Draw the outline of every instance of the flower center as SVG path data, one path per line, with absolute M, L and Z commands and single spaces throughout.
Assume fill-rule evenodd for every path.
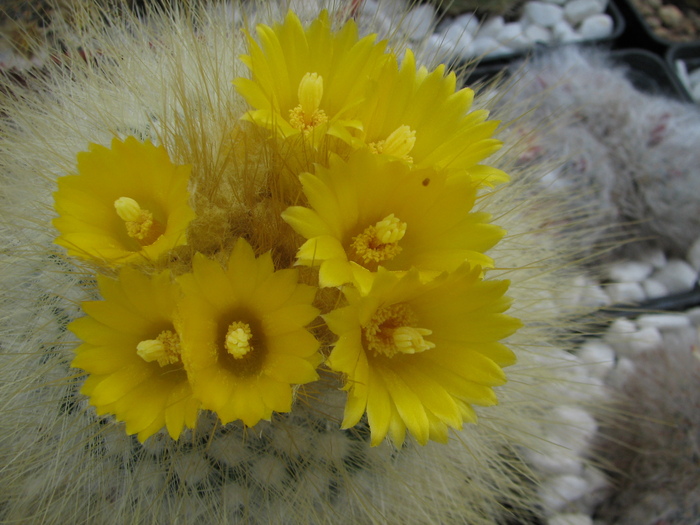
M 241 359 L 254 349 L 249 343 L 253 336 L 250 327 L 247 323 L 239 322 L 234 322 L 229 325 L 225 340 L 226 351 L 236 359 Z
M 364 265 L 378 263 L 392 259 L 401 252 L 401 248 L 397 243 L 404 237 L 407 228 L 407 224 L 401 221 L 392 213 L 374 225 L 367 227 L 362 233 L 352 238 L 351 248 L 356 256 L 363 261 Z
M 161 367 L 173 364 L 181 363 L 180 352 L 180 340 L 178 335 L 170 330 L 164 330 L 158 335 L 156 339 L 144 340 L 138 343 L 137 348 L 137 355 L 147 362 L 157 361 Z
M 369 143 L 370 150 L 377 154 L 385 154 L 401 158 L 409 162 L 414 161 L 409 155 L 415 144 L 415 131 L 411 129 L 408 125 L 402 125 L 395 130 L 384 140 Z
M 302 131 L 304 134 L 308 134 L 312 129 L 328 120 L 326 113 L 320 107 L 321 100 L 323 95 L 323 78 L 316 73 L 306 73 L 302 78 L 299 84 L 298 93 L 299 105 L 289 111 L 290 116 L 289 119 L 291 126 Z
M 127 233 L 130 237 L 135 239 L 143 246 L 149 245 L 156 241 L 164 232 L 164 226 L 153 218 L 153 214 L 149 211 L 141 208 L 137 201 L 128 197 L 121 197 L 114 201 L 114 205 L 117 215 L 124 221 Z
M 435 347 L 434 343 L 425 340 L 424 336 L 432 335 L 432 330 L 416 327 L 417 320 L 415 315 L 408 305 L 401 303 L 379 308 L 375 313 L 367 325 L 363 327 L 363 335 L 367 347 L 376 354 L 391 358 L 398 354 L 416 354 Z

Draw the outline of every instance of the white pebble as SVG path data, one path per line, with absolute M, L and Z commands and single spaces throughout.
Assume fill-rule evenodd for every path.
M 542 27 L 552 27 L 564 18 L 564 9 L 558 5 L 537 1 L 532 1 L 525 4 L 523 11 L 525 18 L 532 23 Z
M 696 84 L 700 83 L 700 68 L 697 68 L 688 74 L 688 78 L 691 84 Z
M 439 34 L 432 34 L 423 42 L 422 54 L 427 57 L 431 57 L 440 62 L 450 59 L 454 48 L 455 47 L 454 42 L 445 39 L 443 35 Z
M 547 3 L 559 5 L 563 5 L 566 4 L 567 0 L 542 0 L 545 1 Z
M 431 4 L 425 3 L 417 6 L 409 11 L 401 21 L 400 30 L 412 40 L 419 40 L 429 35 L 432 31 L 435 12 L 435 8 Z
M 502 45 L 496 39 L 488 36 L 482 36 L 478 33 L 477 36 L 474 40 L 472 44 L 472 51 L 473 55 L 479 57 L 488 55 L 492 53 L 498 49 Z
M 512 22 L 504 25 L 504 26 L 497 36 L 497 40 L 513 49 L 521 49 L 529 46 L 530 44 L 523 34 L 523 29 L 521 24 L 517 22 Z
M 505 25 L 504 17 L 498 16 L 490 17 L 490 18 L 483 22 L 479 29 L 477 33 L 477 37 L 490 37 L 496 39 L 498 35 Z
M 646 299 L 646 295 L 641 285 L 635 282 L 623 282 L 621 283 L 612 283 L 606 286 L 606 290 L 613 304 L 619 304 L 640 303 Z
M 559 406 L 553 412 L 553 417 L 557 420 L 552 425 L 550 431 L 547 435 L 554 444 L 559 444 L 574 452 L 579 453 L 587 451 L 590 440 L 597 433 L 598 426 L 594 418 L 585 410 L 579 407 L 573 406 Z
M 612 281 L 619 282 L 641 282 L 651 274 L 653 270 L 653 266 L 649 263 L 634 261 L 621 261 L 609 265 L 607 269 L 608 276 Z
M 473 38 L 472 34 L 461 27 L 456 25 L 451 25 L 445 33 L 442 34 L 446 42 L 446 45 L 450 45 L 453 51 L 453 54 L 462 57 L 468 57 L 472 56 L 472 46 Z
M 578 499 L 585 494 L 588 488 L 588 483 L 583 479 L 574 475 L 563 475 L 546 479 L 543 483 L 540 489 L 540 495 L 546 510 L 559 510 L 569 503 Z
M 551 32 L 547 29 L 538 25 L 531 25 L 526 27 L 524 31 L 524 35 L 529 41 L 533 43 L 537 42 L 546 43 L 550 42 L 552 40 L 552 36 Z
M 608 14 L 598 14 L 585 19 L 581 24 L 579 28 L 579 32 L 582 38 L 587 39 L 598 39 L 605 38 L 611 35 L 613 31 L 613 20 Z
M 452 24 L 461 27 L 466 31 L 473 35 L 476 34 L 479 29 L 481 24 L 479 20 L 475 14 L 471 13 L 465 13 L 455 18 Z
M 700 237 L 696 240 L 695 240 L 688 251 L 686 258 L 692 268 L 693 268 L 697 271 L 700 271 Z
M 691 320 L 685 315 L 668 313 L 666 314 L 648 314 L 639 316 L 636 321 L 639 328 L 652 327 L 661 330 L 670 330 L 679 328 L 683 328 L 691 326 Z
M 556 24 L 552 29 L 554 37 L 559 41 L 566 43 L 581 40 L 581 36 L 577 33 L 569 23 L 563 20 Z
M 663 338 L 660 332 L 657 328 L 651 326 L 647 326 L 632 334 L 627 335 L 625 339 L 626 344 L 617 346 L 619 352 L 623 354 L 628 351 L 633 355 L 639 353 L 645 353 L 660 348 L 663 342 Z
M 583 466 L 580 459 L 575 454 L 563 447 L 552 443 L 542 442 L 536 450 L 528 449 L 525 451 L 527 463 L 539 472 L 554 475 L 559 475 L 570 474 L 577 475 L 582 472 Z
M 574 514 L 569 513 L 565 514 L 558 514 L 552 517 L 547 520 L 548 525 L 593 525 L 593 520 L 589 515 L 585 514 Z
M 700 100 L 700 83 L 698 83 L 693 86 L 691 90 L 691 97 L 696 101 Z
M 620 339 L 620 338 L 637 331 L 637 325 L 632 321 L 625 318 L 618 318 L 613 321 L 608 328 L 604 336 L 605 340 L 614 347 L 616 341 Z
M 667 260 L 666 256 L 662 250 L 657 248 L 651 248 L 647 251 L 646 251 L 639 256 L 639 260 L 646 263 L 651 264 L 653 268 L 657 269 L 661 268 L 667 264 Z
M 594 284 L 590 284 L 581 288 L 580 301 L 581 305 L 583 306 L 595 308 L 606 306 L 611 304 L 611 299 L 607 293 L 599 286 Z
M 563 9 L 564 15 L 568 22 L 574 25 L 578 24 L 595 15 L 602 13 L 601 5 L 595 0 L 572 0 L 567 2 Z
M 646 279 L 641 283 L 647 298 L 648 299 L 654 299 L 667 296 L 668 294 L 668 290 L 665 285 L 654 279 Z
M 691 290 L 695 285 L 697 278 L 697 271 L 686 262 L 679 259 L 671 259 L 665 267 L 654 273 L 652 277 L 666 286 L 670 294 L 685 292 Z
M 611 346 L 599 340 L 585 342 L 577 351 L 576 354 L 582 362 L 586 364 L 586 368 L 593 376 L 601 378 L 605 377 L 615 365 L 615 351 Z
M 617 361 L 616 365 L 612 372 L 607 379 L 608 384 L 615 386 L 622 386 L 631 377 L 635 376 L 636 368 L 634 362 L 630 359 L 626 357 L 620 357 Z
M 689 310 L 685 312 L 685 314 L 689 319 L 693 326 L 700 326 L 700 307 L 696 307 Z
M 497 57 L 510 54 L 515 53 L 515 49 L 512 48 L 508 46 L 501 44 L 498 48 L 487 54 L 488 57 Z

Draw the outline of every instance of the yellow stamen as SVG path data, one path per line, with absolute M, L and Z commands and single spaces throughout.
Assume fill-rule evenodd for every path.
M 250 327 L 247 323 L 239 322 L 233 322 L 229 327 L 226 336 L 225 345 L 228 352 L 230 354 L 236 359 L 241 359 L 251 351 L 253 350 L 250 341 L 252 334 Z
M 434 348 L 435 344 L 423 338 L 432 334 L 432 330 L 416 327 L 417 318 L 409 306 L 403 303 L 399 303 L 378 309 L 367 325 L 363 327 L 363 337 L 367 347 L 376 355 L 390 358 L 398 354 L 416 354 Z
M 160 333 L 156 339 L 144 340 L 138 343 L 137 348 L 137 355 L 147 362 L 157 361 L 160 366 L 163 367 L 172 364 L 180 363 L 180 340 L 178 335 L 170 330 L 165 330 Z
M 121 197 L 114 201 L 114 206 L 117 214 L 124 222 L 128 235 L 136 240 L 142 245 L 149 245 L 156 241 L 164 232 L 163 226 L 153 218 L 153 214 L 148 210 L 142 209 L 136 200 L 128 197 Z
M 300 130 L 307 134 L 315 127 L 327 121 L 328 119 L 326 113 L 319 107 L 323 96 L 323 78 L 316 73 L 306 73 L 302 78 L 299 84 L 298 91 L 299 104 L 294 109 L 290 110 L 290 116 L 289 120 L 292 127 Z
M 395 130 L 384 140 L 370 143 L 369 146 L 374 153 L 391 155 L 412 162 L 412 158 L 409 155 L 413 148 L 416 140 L 415 133 L 408 125 L 402 125 Z
M 401 252 L 401 247 L 397 244 L 405 235 L 407 227 L 406 223 L 401 221 L 392 213 L 374 225 L 366 228 L 363 232 L 352 239 L 351 248 L 357 258 L 361 260 L 364 265 L 379 263 L 393 258 Z

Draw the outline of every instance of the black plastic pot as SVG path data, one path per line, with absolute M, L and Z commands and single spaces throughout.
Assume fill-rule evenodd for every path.
M 625 19 L 620 10 L 613 0 L 609 0 L 605 13 L 609 15 L 613 21 L 613 30 L 612 34 L 604 38 L 583 40 L 574 44 L 577 45 L 590 45 L 601 46 L 611 48 L 625 31 L 626 24 Z M 557 44 L 541 43 L 531 48 L 518 51 L 493 57 L 486 57 L 479 60 L 479 64 L 483 66 L 491 65 L 504 67 L 504 65 L 528 56 L 542 49 L 557 47 L 561 45 L 570 45 L 574 43 Z
M 666 54 L 669 48 L 680 44 L 680 42 L 667 39 L 659 36 L 649 24 L 644 16 L 634 4 L 632 0 L 617 0 L 618 4 L 619 10 L 627 23 L 625 31 L 618 41 L 621 47 L 633 47 L 646 49 L 662 56 Z
M 626 75 L 636 88 L 647 93 L 666 96 L 690 103 L 692 99 L 680 80 L 668 63 L 657 55 L 644 49 L 625 49 L 611 52 L 611 58 L 614 63 L 628 67 Z
M 696 43 L 677 44 L 668 49 L 666 56 L 666 61 L 669 68 L 676 73 L 677 70 L 677 61 L 682 60 L 686 64 L 686 69 L 690 72 L 696 69 L 700 68 L 700 42 L 694 42 Z M 679 82 L 689 99 L 692 99 L 691 90 L 691 86 L 687 85 L 683 80 L 679 78 Z

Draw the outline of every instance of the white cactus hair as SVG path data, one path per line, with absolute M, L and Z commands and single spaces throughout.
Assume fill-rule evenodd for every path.
M 246 73 L 237 57 L 245 50 L 240 26 L 274 19 L 285 13 L 261 2 L 191 10 L 178 7 L 151 11 L 145 19 L 133 15 L 122 5 L 75 4 L 57 34 L 61 49 L 52 49 L 57 59 L 19 86 L 9 78 L 2 79 L 0 161 L 0 277 L 3 291 L 0 302 L 0 521 L 23 523 L 468 523 L 472 524 L 523 523 L 545 511 L 537 495 L 539 475 L 528 466 L 524 455 L 546 449 L 542 434 L 556 406 L 581 406 L 599 400 L 601 385 L 588 377 L 568 351 L 576 310 L 570 299 L 576 243 L 559 234 L 555 215 L 565 203 L 528 190 L 542 174 L 543 166 L 531 165 L 524 172 L 514 161 L 521 143 L 505 148 L 492 163 L 511 172 L 514 182 L 482 196 L 479 201 L 509 233 L 493 254 L 499 268 L 488 275 L 512 279 L 513 314 L 526 325 L 507 342 L 517 353 L 520 363 L 506 370 L 510 382 L 498 390 L 500 405 L 478 411 L 480 422 L 453 433 L 449 443 L 420 446 L 409 440 L 400 451 L 388 443 L 370 449 L 365 427 L 339 431 L 344 396 L 326 380 L 297 398 L 294 410 L 248 430 L 236 423 L 223 426 L 203 412 L 196 428 L 175 442 L 162 432 L 141 444 L 109 417 L 99 418 L 78 391 L 83 380 L 81 373 L 69 367 L 77 341 L 65 326 L 80 315 L 80 301 L 98 298 L 90 270 L 74 263 L 54 244 L 52 195 L 57 178 L 75 170 L 75 156 L 92 142 L 107 145 L 112 137 L 132 135 L 164 145 L 175 162 L 189 164 L 212 179 L 221 180 L 233 161 L 235 176 L 254 177 L 245 170 L 267 170 L 265 151 L 247 151 L 243 161 L 225 155 L 225 145 L 246 107 L 230 80 Z M 506 120 L 516 118 L 518 109 L 507 105 L 499 111 Z M 274 243 L 274 231 L 264 234 Z

